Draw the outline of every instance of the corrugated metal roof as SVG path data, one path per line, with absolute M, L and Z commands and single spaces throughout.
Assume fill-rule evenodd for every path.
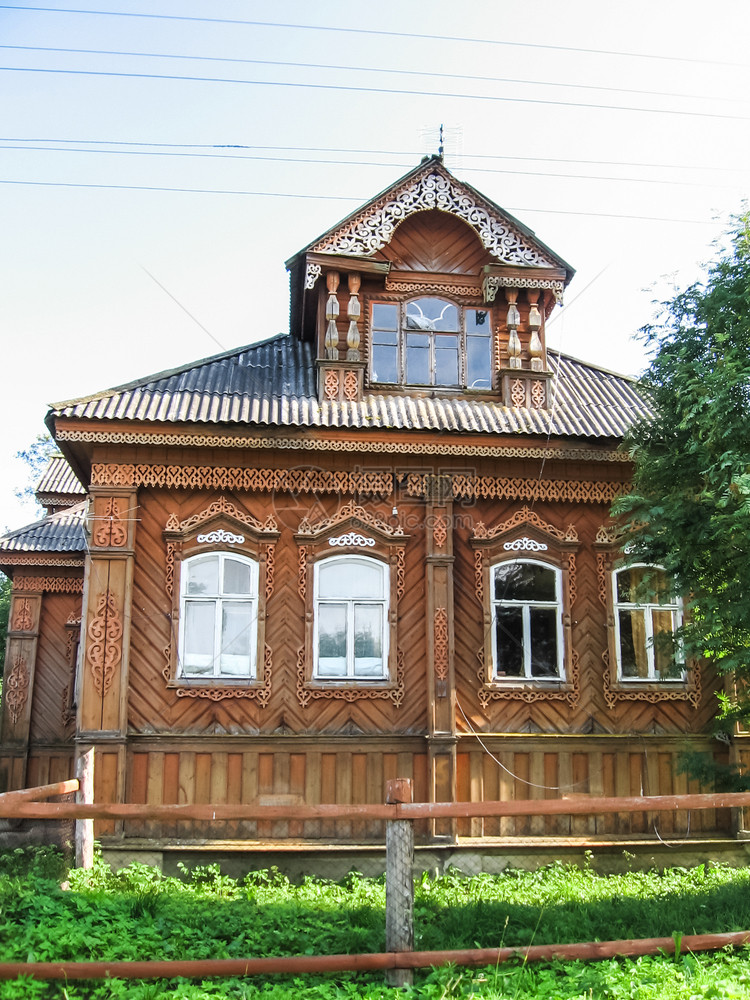
M 0 539 L 0 552 L 84 552 L 86 547 L 84 531 L 87 504 L 85 501 L 69 509 L 49 516 L 39 521 L 8 533 Z
M 553 403 L 549 412 L 537 409 L 509 407 L 493 400 L 417 392 L 398 394 L 367 392 L 361 403 L 317 401 L 315 360 L 311 345 L 286 334 L 157 375 L 92 396 L 55 405 L 51 415 L 97 420 L 125 420 L 209 424 L 232 424 L 345 429 L 435 431 L 446 433 L 546 435 L 583 438 L 619 438 L 635 419 L 648 415 L 648 409 L 633 380 L 550 351 Z
M 86 492 L 63 455 L 56 454 L 51 456 L 36 489 L 36 495 L 84 496 Z

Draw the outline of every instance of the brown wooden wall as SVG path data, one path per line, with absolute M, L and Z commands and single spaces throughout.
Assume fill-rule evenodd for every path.
M 66 722 L 66 713 L 70 700 L 70 690 L 74 682 L 73 667 L 67 642 L 69 633 L 66 623 L 70 615 L 80 616 L 81 599 L 79 595 L 45 593 L 42 602 L 31 715 L 30 736 L 32 743 L 73 739 L 72 719 Z

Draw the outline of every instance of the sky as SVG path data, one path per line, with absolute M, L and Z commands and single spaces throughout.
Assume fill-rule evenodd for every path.
M 268 337 L 288 329 L 288 280 L 283 261 L 438 148 L 438 127 L 445 125 L 445 165 L 527 225 L 578 272 L 546 328 L 550 346 L 607 368 L 636 376 L 647 362 L 635 333 L 654 316 L 654 304 L 699 278 L 733 212 L 740 211 L 750 188 L 750 5 L 744 0 L 633 2 L 469 0 L 461 6 L 441 0 L 381 0 L 377 3 L 237 0 L 80 0 L 76 8 L 0 4 L 0 322 L 3 376 L 0 397 L 0 530 L 35 520 L 36 509 L 13 495 L 29 476 L 16 455 L 42 431 L 48 406 Z

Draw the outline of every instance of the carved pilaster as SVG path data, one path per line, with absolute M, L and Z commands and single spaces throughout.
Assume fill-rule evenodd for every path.
M 340 361 L 318 360 L 318 371 L 319 397 L 321 402 L 356 402 L 361 400 L 363 395 L 364 373 L 365 363 L 361 361 Z

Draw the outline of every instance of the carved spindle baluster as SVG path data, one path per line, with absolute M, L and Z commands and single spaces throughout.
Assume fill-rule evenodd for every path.
M 356 273 L 349 273 L 348 278 L 348 287 L 350 294 L 348 309 L 349 326 L 347 337 L 347 361 L 360 361 L 360 334 L 358 324 L 361 313 L 361 309 L 358 295 L 361 283 L 361 276 Z
M 539 296 L 539 290 L 528 290 L 527 295 L 530 305 L 528 324 L 531 332 L 529 349 L 531 357 L 531 371 L 543 371 L 543 349 L 541 340 L 539 334 L 542 322 L 541 314 L 537 304 Z
M 326 276 L 327 289 L 329 293 L 326 308 L 326 320 L 328 321 L 325 340 L 326 356 L 327 360 L 338 360 L 339 356 L 338 345 L 338 334 L 337 321 L 339 314 L 339 305 L 337 295 L 337 291 L 339 284 L 339 274 L 335 271 L 329 271 Z
M 514 289 L 506 289 L 506 298 L 508 302 L 507 325 L 509 333 L 508 349 L 509 357 L 509 367 L 516 369 L 521 368 L 521 345 L 517 330 L 520 323 L 520 314 L 516 303 L 517 301 L 518 291 Z

